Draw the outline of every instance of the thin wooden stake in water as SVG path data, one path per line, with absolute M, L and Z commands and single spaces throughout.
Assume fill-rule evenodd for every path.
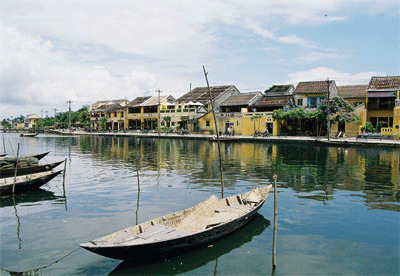
M 276 268 L 276 246 L 277 228 L 277 180 L 278 176 L 276 175 L 274 175 L 274 216 L 274 220 L 273 239 L 273 243 L 272 262 L 273 270 L 277 269 Z
M 65 194 L 65 177 L 66 169 L 67 157 L 64 162 L 63 178 L 63 182 L 64 196 Z
M 3 140 L 2 138 L 3 142 L 3 148 L 5 154 L 6 152 L 5 143 L 4 134 L 2 136 Z
M 15 169 L 14 180 L 12 192 L 14 195 L 15 189 L 16 180 L 18 165 L 19 153 L 19 149 L 20 145 L 18 142 L 17 153 L 16 165 Z
M 224 197 L 224 189 L 223 170 L 222 163 L 221 150 L 221 146 L 219 137 L 219 133 L 216 118 L 213 103 L 211 92 L 207 76 L 208 73 L 206 71 L 204 66 L 203 65 L 203 69 L 205 76 L 206 80 L 209 93 L 209 94 L 211 109 L 213 116 L 215 128 L 218 143 L 218 147 L 220 166 L 221 186 L 221 195 L 223 199 Z

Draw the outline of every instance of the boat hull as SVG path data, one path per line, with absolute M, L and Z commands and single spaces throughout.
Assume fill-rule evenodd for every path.
M 212 242 L 236 231 L 248 223 L 257 213 L 259 209 L 263 206 L 265 199 L 263 199 L 260 203 L 244 215 L 232 220 L 213 227 L 178 238 L 177 238 L 144 244 L 135 245 L 109 246 L 94 246 L 89 242 L 84 244 L 80 244 L 80 246 L 94 253 L 107 257 L 120 260 L 152 258 L 156 259 L 173 255 L 176 255 L 187 251 L 196 247 L 211 245 Z
M 20 193 L 29 191 L 36 190 L 42 186 L 47 183 L 61 173 L 63 170 L 62 168 L 61 170 L 49 172 L 45 172 L 34 174 L 26 175 L 18 177 L 15 183 L 15 188 L 14 193 Z M 13 188 L 14 184 L 13 181 L 13 177 L 8 178 L 0 179 L 0 195 L 6 195 L 13 194 Z
M 35 166 L 23 167 L 17 169 L 17 174 L 15 175 L 19 176 L 29 174 L 38 173 L 52 170 L 54 168 L 64 162 L 64 159 L 63 161 L 59 161 L 57 162 L 40 165 Z M 15 168 L 9 168 L 7 169 L 0 169 L 0 178 L 14 177 L 15 173 Z

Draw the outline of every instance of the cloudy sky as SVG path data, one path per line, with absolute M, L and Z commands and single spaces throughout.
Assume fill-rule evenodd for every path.
M 163 95 L 181 96 L 192 88 L 206 86 L 202 65 L 207 69 L 210 85 L 235 85 L 241 92 L 262 91 L 275 84 L 296 84 L 300 81 L 334 79 L 338 85 L 355 84 L 367 84 L 371 76 L 399 75 L 400 45 L 400 5 L 398 0 L 268 0 L 260 1 L 246 0 L 226 1 L 222 0 L 180 1 L 129 0 L 125 1 L 109 0 L 35 0 L 1 0 L 0 7 L 0 118 L 8 118 L 31 114 L 54 116 L 54 109 L 61 113 L 68 110 L 67 101 L 73 101 L 71 109 L 76 110 L 99 100 L 124 99 L 132 100 L 138 96 L 158 94 L 154 90 L 161 89 Z

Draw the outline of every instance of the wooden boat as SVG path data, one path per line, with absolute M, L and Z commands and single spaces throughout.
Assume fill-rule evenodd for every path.
M 240 248 L 245 244 L 253 241 L 255 237 L 262 234 L 270 224 L 261 214 L 256 213 L 253 219 L 239 230 L 213 242 L 213 247 L 208 247 L 204 246 L 199 248 L 192 248 L 178 255 L 169 254 L 168 256 L 159 259 L 149 258 L 145 259 L 138 256 L 134 259 L 127 260 L 120 263 L 108 276 L 117 275 L 185 275 L 189 272 L 205 265 L 218 259 L 236 249 Z
M 51 180 L 63 171 L 63 169 L 53 171 L 49 171 L 38 173 L 19 176 L 15 178 L 11 177 L 0 179 L 0 195 L 13 194 L 13 190 L 14 182 L 15 180 L 15 189 L 14 193 L 19 193 L 38 189 L 39 188 Z
M 18 167 L 18 168 L 16 172 L 17 176 L 42 172 L 49 171 L 51 170 L 59 165 L 65 161 L 63 160 L 61 161 L 34 166 Z M 0 178 L 13 177 L 14 177 L 15 173 L 15 167 L 13 168 L 0 169 Z
M 163 255 L 167 256 L 189 248 L 203 245 L 229 234 L 243 226 L 254 216 L 264 203 L 268 195 L 272 188 L 272 185 L 254 189 L 248 192 L 226 198 L 219 199 L 214 195 L 191 208 L 146 222 L 85 243 L 80 244 L 81 247 L 100 255 L 116 259 L 133 259 L 137 257 L 149 256 L 150 257 Z
M 40 160 L 46 156 L 51 151 L 47 151 L 47 152 L 32 154 L 22 155 L 20 155 L 19 154 L 18 159 L 21 159 L 33 157 L 39 160 Z M 0 161 L 6 159 L 16 159 L 17 157 L 15 156 L 5 156 L 0 158 Z
M 6 153 L 2 153 L 4 154 L 0 154 L 0 157 L 4 157 L 8 154 Z
M 22 133 L 21 132 L 20 137 L 35 137 L 39 134 L 37 133 Z

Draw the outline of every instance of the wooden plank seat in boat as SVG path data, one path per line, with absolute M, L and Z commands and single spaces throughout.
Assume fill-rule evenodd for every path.
M 182 220 L 176 228 L 176 229 L 190 232 L 194 233 L 205 229 L 213 217 L 214 216 L 216 207 L 219 200 L 216 196 L 212 195 L 212 196 L 193 207 L 193 211 L 192 211 L 184 218 Z
M 230 206 L 225 206 L 224 209 L 216 209 L 213 218 L 209 221 L 207 227 L 205 228 L 208 228 L 236 219 L 241 216 L 248 212 L 248 211 L 254 207 L 247 205 L 234 204 Z
M 96 245 L 98 244 L 107 245 L 124 245 L 124 246 L 150 243 L 177 238 L 189 235 L 190 233 L 186 231 L 178 230 L 171 227 L 166 226 L 159 224 L 154 225 L 146 228 L 143 233 L 135 234 L 127 229 L 115 236 L 106 240 L 95 240 L 91 242 Z

